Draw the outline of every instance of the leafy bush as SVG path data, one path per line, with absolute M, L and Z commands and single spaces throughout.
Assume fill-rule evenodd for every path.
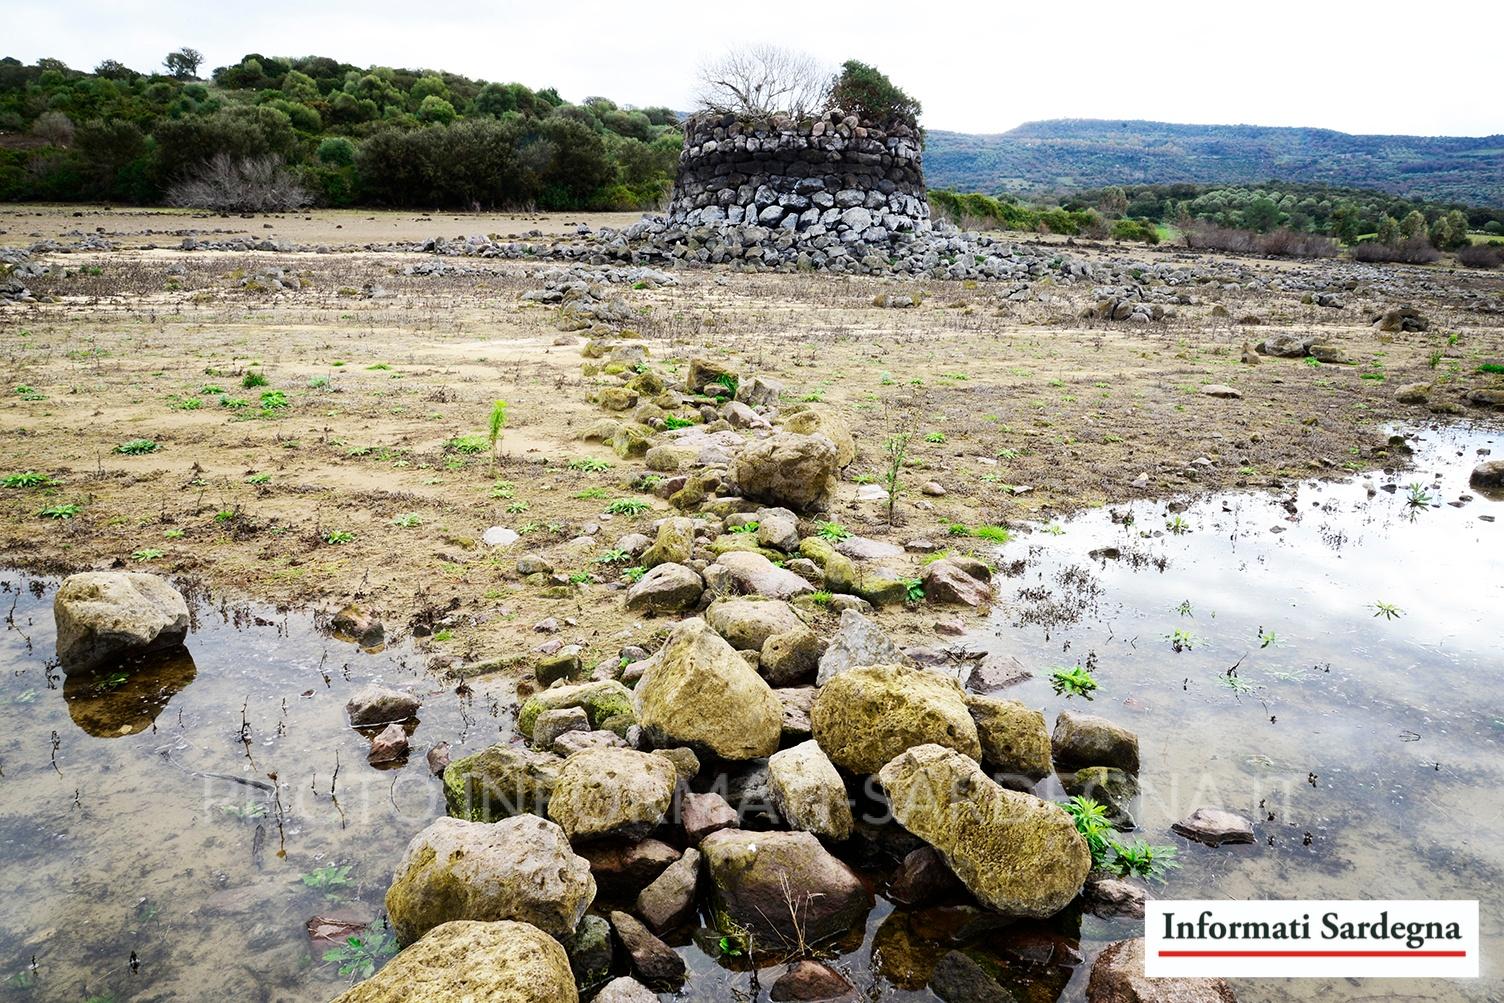
M 1157 226 L 1146 220 L 1124 218 L 1113 221 L 1110 232 L 1113 239 L 1142 241 L 1151 244 L 1157 244 L 1160 238 Z
M 319 161 L 324 164 L 335 166 L 349 166 L 354 164 L 356 155 L 356 146 L 349 138 L 342 136 L 329 136 L 321 140 L 317 148 L 316 154 Z
M 875 67 L 856 60 L 847 60 L 831 85 L 829 98 L 832 106 L 858 116 L 862 121 L 886 128 L 899 124 L 915 128 L 922 109 L 919 101 L 910 96 L 891 82 L 889 78 Z

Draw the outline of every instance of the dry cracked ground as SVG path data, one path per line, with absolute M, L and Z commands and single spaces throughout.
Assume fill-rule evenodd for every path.
M 543 640 L 533 626 L 552 616 L 592 663 L 662 634 L 669 624 L 626 612 L 620 598 L 635 560 L 617 542 L 675 511 L 642 480 L 645 464 L 580 436 L 603 418 L 623 419 L 592 401 L 634 373 L 608 373 L 581 352 L 593 338 L 626 337 L 646 348 L 649 369 L 675 388 L 698 357 L 783 385 L 778 406 L 816 405 L 849 425 L 858 451 L 824 520 L 899 546 L 919 538 L 986 558 L 991 546 L 975 528 L 1050 521 L 1083 506 L 1288 481 L 1406 463 L 1385 427 L 1395 422 L 1498 421 L 1504 393 L 1504 279 L 1490 273 L 1193 256 L 1173 249 L 1062 243 L 1058 252 L 1087 262 L 1141 263 L 1148 288 L 1174 273 L 1176 299 L 1164 321 L 1132 323 L 1084 317 L 1096 299 L 1091 281 L 1014 284 L 695 269 L 671 270 L 676 283 L 607 283 L 602 296 L 628 308 L 626 320 L 592 332 L 551 304 L 523 298 L 563 264 L 372 252 L 368 244 L 470 233 L 558 233 L 620 219 L 336 213 L 245 219 L 167 213 L 8 207 L 0 217 L 0 246 L 103 235 L 115 249 L 38 255 L 57 269 L 26 282 L 37 302 L 0 304 L 0 474 L 41 473 L 49 485 L 0 489 L 0 562 L 55 574 L 106 566 L 150 569 L 223 595 L 332 612 L 354 602 L 380 615 L 390 637 L 413 633 L 430 650 L 434 670 L 468 676 L 520 662 Z M 177 251 L 181 236 L 279 238 L 329 253 Z M 884 503 L 860 500 L 884 480 L 885 445 L 896 432 L 910 432 L 891 523 Z M 881 611 L 884 626 L 906 643 L 933 643 L 934 611 L 897 605 Z M 1320 357 L 1266 357 L 1251 348 L 1277 334 L 1318 342 Z M 1425 318 L 1426 331 L 1380 330 L 1372 318 L 1401 305 Z M 495 400 L 507 401 L 507 424 L 494 457 L 485 430 Z M 555 575 L 526 581 L 516 567 L 521 554 L 541 555 Z M 924 554 L 911 551 L 889 563 L 900 577 L 917 577 Z M 491 526 L 520 534 L 506 547 L 484 542 Z M 584 280 L 609 278 L 607 267 L 576 266 Z M 878 307 L 884 296 L 919 300 L 910 308 Z M 156 444 L 148 453 L 121 452 L 134 439 Z

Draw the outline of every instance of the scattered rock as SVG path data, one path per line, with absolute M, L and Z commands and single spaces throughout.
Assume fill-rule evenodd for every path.
M 582 707 L 570 707 L 544 711 L 537 715 L 531 735 L 533 746 L 542 749 L 551 749 L 556 739 L 567 732 L 591 730 L 588 716 Z
M 813 834 L 805 832 L 751 832 L 727 829 L 708 836 L 701 843 L 710 880 L 712 905 L 718 929 L 746 928 L 763 948 L 814 944 L 842 934 L 863 923 L 874 901 L 861 880 L 848 866 L 825 850 Z
M 1377 330 L 1388 333 L 1411 332 L 1425 332 L 1429 327 L 1429 321 L 1416 310 L 1407 306 L 1389 308 L 1371 319 L 1372 326 Z
M 696 846 L 707 836 L 722 829 L 735 828 L 739 825 L 737 813 L 721 795 L 712 792 L 699 794 L 691 793 L 682 796 L 680 808 L 680 819 L 689 845 Z
M 628 610 L 659 613 L 693 610 L 699 603 L 704 590 L 704 582 L 699 574 L 682 564 L 668 562 L 655 565 L 627 591 L 625 602 Z
M 1173 824 L 1171 828 L 1177 835 L 1214 847 L 1224 844 L 1250 844 L 1255 842 L 1252 824 L 1247 818 L 1225 810 L 1210 808 L 1198 808 L 1185 818 Z
M 330 621 L 331 628 L 338 634 L 349 638 L 362 647 L 374 647 L 382 644 L 384 637 L 384 625 L 374 614 L 360 606 L 351 604 L 338 611 Z
M 1092 914 L 1102 918 L 1119 918 L 1140 919 L 1144 917 L 1146 893 L 1144 887 L 1120 878 L 1103 876 L 1099 877 L 1090 877 L 1082 893 Z
M 701 856 L 697 849 L 691 847 L 686 849 L 680 859 L 671 864 L 649 885 L 639 895 L 636 902 L 637 911 L 656 934 L 689 922 L 695 917 L 696 894 L 700 868 Z
M 517 532 L 509 528 L 500 526 L 490 526 L 482 533 L 482 542 L 488 546 L 495 547 L 506 547 L 518 541 L 521 537 Z
M 926 600 L 937 604 L 961 604 L 974 607 L 983 605 L 992 601 L 991 571 L 983 561 L 965 557 L 952 557 L 935 561 L 926 566 L 922 574 L 922 581 Z
M 1395 398 L 1397 402 L 1408 404 L 1425 404 L 1428 400 L 1432 384 L 1425 382 L 1416 382 L 1402 385 L 1395 390 Z
M 762 646 L 759 663 L 765 677 L 772 686 L 789 686 L 812 680 L 815 675 L 824 648 L 817 634 L 811 628 L 801 625 L 795 628 L 769 637 Z
M 56 627 L 56 652 L 65 671 L 88 669 L 124 655 L 177 646 L 186 636 L 190 617 L 184 597 L 159 576 L 135 572 L 87 572 L 69 576 L 58 589 L 53 604 Z
M 1228 399 L 1241 399 L 1243 395 L 1238 389 L 1222 384 L 1210 384 L 1202 387 L 1200 393 L 1206 396 Z
M 1010 994 L 975 961 L 960 951 L 951 950 L 937 963 L 929 980 L 929 986 L 938 998 L 946 1003 L 988 1003 L 1009 998 Z
M 1021 702 L 1002 698 L 966 695 L 966 703 L 976 727 L 981 747 L 981 762 L 995 774 L 1000 773 L 1015 781 L 1008 786 L 1027 786 L 1053 773 L 1051 738 L 1042 712 L 1028 707 Z
M 855 611 L 845 610 L 840 613 L 837 630 L 830 640 L 819 662 L 817 685 L 824 686 L 838 675 L 854 667 L 884 664 L 910 664 L 910 660 L 871 619 Z
M 350 723 L 355 726 L 364 726 L 407 720 L 415 716 L 422 702 L 420 697 L 407 692 L 375 684 L 361 686 L 347 701 L 346 710 Z
M 450 762 L 443 772 L 443 785 L 447 811 L 453 817 L 478 822 L 491 822 L 525 813 L 544 816 L 563 761 L 556 756 L 499 743 L 481 752 Z
M 368 756 L 368 762 L 373 765 L 397 762 L 406 758 L 409 750 L 409 740 L 406 732 L 400 723 L 394 722 L 387 725 L 373 740 Z
M 687 517 L 669 517 L 659 524 L 655 541 L 643 554 L 640 561 L 641 567 L 652 568 L 662 564 L 683 565 L 691 559 L 694 539 L 694 522 Z
M 936 848 L 952 871 L 983 905 L 1009 916 L 1048 917 L 1059 911 L 1079 893 L 1091 866 L 1091 856 L 1069 815 L 1061 807 L 1028 794 L 1008 790 L 990 780 L 973 759 L 937 745 L 922 745 L 898 755 L 877 774 L 897 820 L 909 831 Z
M 441 776 L 451 761 L 450 742 L 440 742 L 429 749 L 426 755 L 426 763 L 432 775 Z
M 1485 461 L 1477 465 L 1470 474 L 1469 483 L 1472 488 L 1489 495 L 1504 490 L 1504 459 Z
M 849 799 L 844 784 L 834 766 L 815 741 L 811 740 L 772 755 L 767 763 L 774 805 L 790 828 L 808 832 L 837 841 L 843 841 L 850 836 L 853 822 Z
M 574 644 L 564 646 L 555 651 L 540 658 L 535 665 L 534 672 L 539 684 L 546 687 L 559 680 L 576 680 L 583 674 L 582 647 Z
M 810 719 L 810 714 L 819 691 L 814 686 L 780 688 L 773 690 L 782 707 L 781 744 L 785 745 L 796 744 L 812 737 L 812 725 Z
M 1116 767 L 1135 775 L 1139 769 L 1139 750 L 1137 737 L 1131 732 L 1102 717 L 1062 710 L 1057 717 L 1052 737 L 1053 755 L 1057 764 L 1068 768 L 1099 765 Z
M 592 1003 L 659 1003 L 659 995 L 629 976 L 622 976 L 609 981 L 594 998 Z
M 603 895 L 630 900 L 660 875 L 664 869 L 681 857 L 680 851 L 658 839 L 648 838 L 639 842 L 622 844 L 608 843 L 584 844 L 576 851 L 586 859 Z
M 680 622 L 669 635 L 636 688 L 634 699 L 639 721 L 655 745 L 684 745 L 708 750 L 723 759 L 742 760 L 769 755 L 778 748 L 783 709 L 766 682 L 701 618 Z
M 616 680 L 601 680 L 566 686 L 555 686 L 530 696 L 518 712 L 516 726 L 519 733 L 530 736 L 539 714 L 546 710 L 573 707 L 585 709 L 592 729 L 607 729 L 624 736 L 629 727 L 636 723 L 632 691 Z
M 743 594 L 753 594 L 780 599 L 789 599 L 815 591 L 814 587 L 806 580 L 793 572 L 776 566 L 765 556 L 752 552 L 729 552 L 719 556 L 712 568 L 719 567 L 723 569 L 732 583 L 736 592 Z
M 457 1000 L 502 1001 L 509 1003 L 578 1003 L 578 994 L 566 951 L 554 938 L 528 923 L 507 921 L 494 922 L 456 921 L 441 924 L 390 960 L 374 975 L 340 994 L 333 1003 L 452 1003 Z
M 736 649 L 760 652 L 771 636 L 804 629 L 804 623 L 787 602 L 763 597 L 719 598 L 705 610 L 705 619 L 715 631 Z
M 790 968 L 774 981 L 768 998 L 775 1003 L 842 1003 L 857 998 L 855 990 L 845 977 L 825 963 L 809 959 L 803 959 L 793 963 Z
M 650 930 L 630 914 L 613 910 L 608 917 L 630 960 L 633 969 L 647 984 L 657 986 L 672 986 L 682 982 L 686 974 L 685 962 L 673 949 L 652 934 Z
M 857 774 L 873 774 L 895 757 L 912 747 L 933 743 L 954 750 L 975 761 L 980 758 L 981 748 L 976 727 L 967 709 L 963 691 L 954 679 L 934 672 L 897 665 L 878 665 L 853 668 L 836 676 L 820 690 L 810 717 L 814 739 L 834 763 Z
M 983 694 L 994 692 L 1032 678 L 1032 673 L 1012 656 L 988 654 L 974 664 L 968 673 L 964 687 L 971 692 Z
M 457 919 L 522 921 L 560 938 L 572 933 L 595 895 L 596 887 L 587 862 L 572 852 L 562 828 L 535 815 L 521 815 L 492 823 L 471 822 L 447 817 L 435 820 L 412 839 L 398 866 L 384 902 L 394 930 L 401 943 L 411 943 L 438 925 Z
M 1221 978 L 1149 978 L 1144 975 L 1145 954 L 1144 939 L 1137 938 L 1112 943 L 1100 953 L 1092 967 L 1087 992 L 1087 1003 L 1236 1003 L 1236 997 L 1230 985 Z

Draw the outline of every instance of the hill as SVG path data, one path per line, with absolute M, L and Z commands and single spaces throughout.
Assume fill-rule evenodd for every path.
M 925 154 L 926 181 L 931 187 L 970 191 L 1048 194 L 1109 185 L 1187 183 L 1220 185 L 1280 181 L 1378 189 L 1412 197 L 1493 206 L 1504 206 L 1504 134 L 1478 138 L 1356 135 L 1321 129 L 1222 125 L 1189 125 L 1142 121 L 1064 119 L 1027 123 L 1006 133 L 987 135 L 928 130 Z

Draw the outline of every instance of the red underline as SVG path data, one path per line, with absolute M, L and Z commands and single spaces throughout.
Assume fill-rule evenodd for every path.
M 1178 957 L 1185 958 L 1392 958 L 1405 957 L 1428 958 L 1459 958 L 1468 956 L 1464 950 L 1363 950 L 1341 951 L 1247 950 L 1158 950 L 1158 956 L 1166 958 Z

